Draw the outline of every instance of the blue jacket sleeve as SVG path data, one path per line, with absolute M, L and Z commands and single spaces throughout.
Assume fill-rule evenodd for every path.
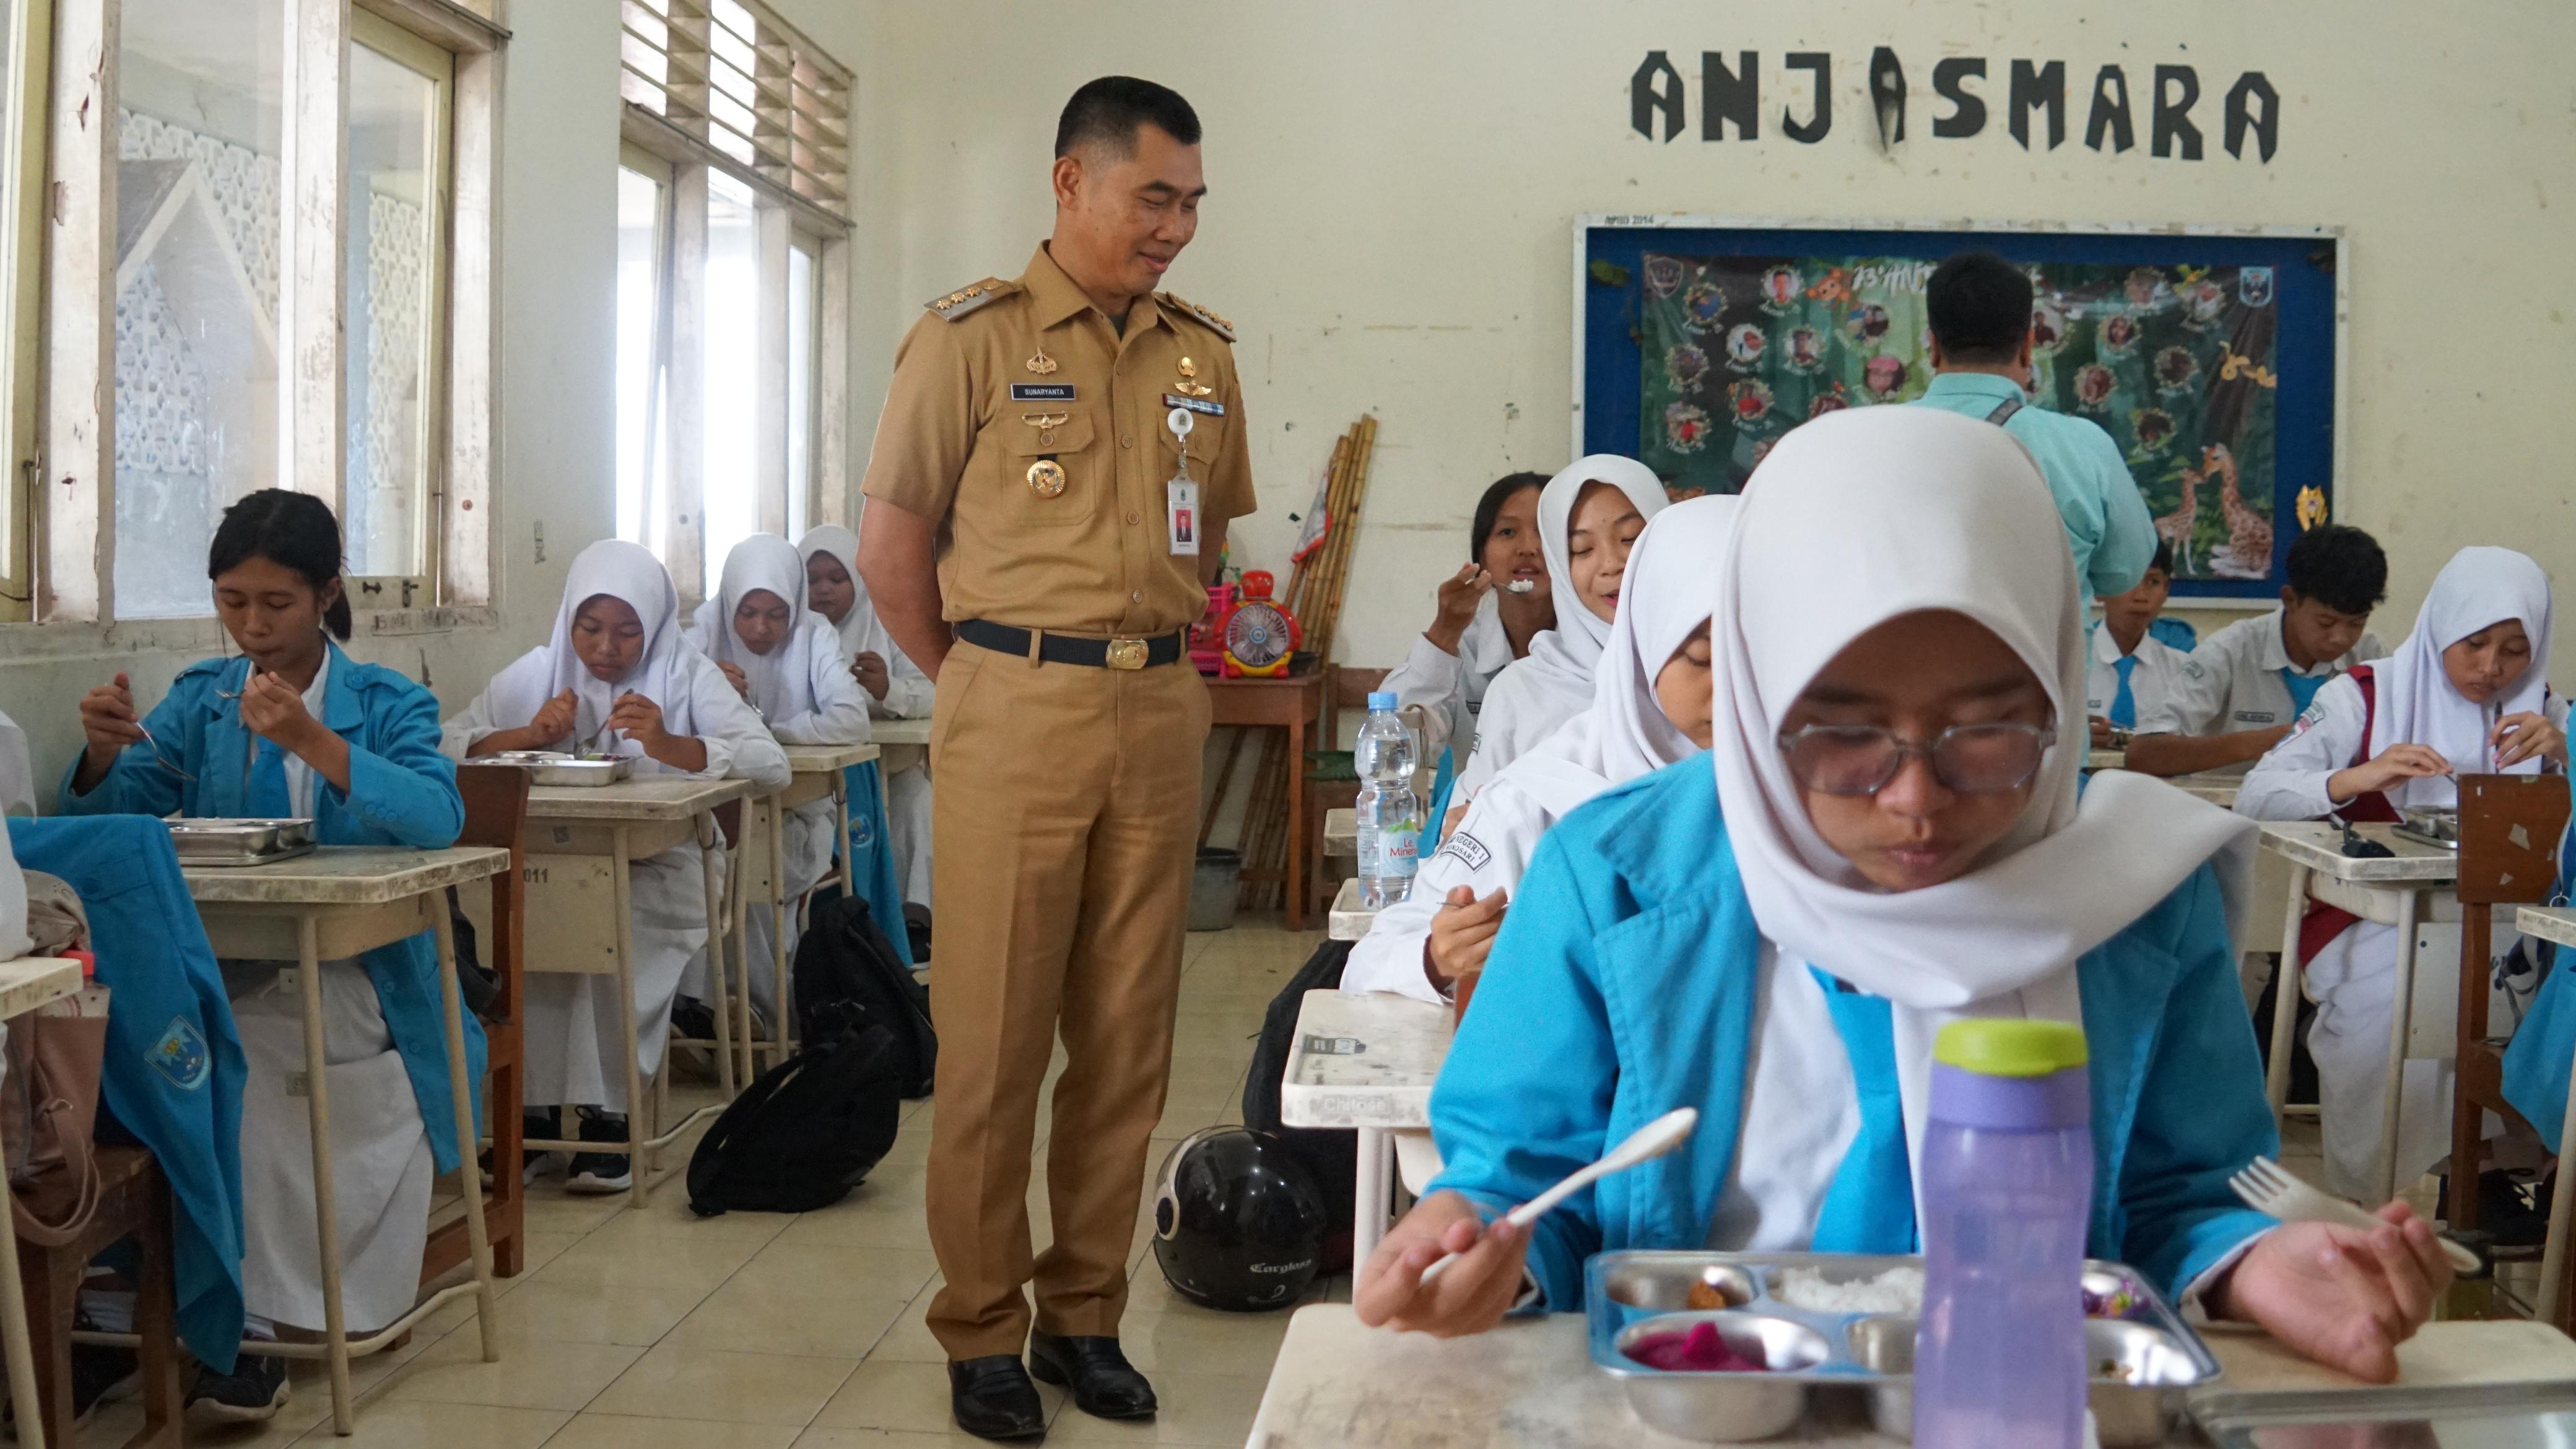
M 2088 422 L 2085 451 L 2090 454 L 2102 504 L 2101 537 L 2092 557 L 2085 590 L 2097 596 L 2124 593 L 2138 586 L 2157 549 L 2158 539 L 2154 521 L 2116 442 L 2103 429 Z
M 435 697 L 416 687 L 370 689 L 370 729 L 365 732 L 377 748 L 370 749 L 355 740 L 349 742 L 350 788 L 341 802 L 372 827 L 416 849 L 438 849 L 453 846 L 463 825 L 463 810 L 453 762 L 440 752 L 440 725 Z
M 2242 1206 L 2226 1179 L 2258 1155 L 2277 1155 L 2278 1139 L 2265 1096 L 2263 1075 L 2215 875 L 2205 867 L 2185 886 L 2186 908 L 2179 953 L 2182 969 L 2157 1034 L 2121 1168 L 2122 1256 L 2175 1298 L 2246 1240 L 2275 1225 L 2275 1219 Z
M 56 812 L 65 816 L 123 814 L 162 816 L 184 812 L 187 802 L 187 782 L 159 760 L 195 775 L 201 751 L 197 746 L 195 722 L 203 717 L 195 697 L 200 686 L 184 673 L 163 700 L 144 716 L 143 726 L 161 747 L 157 756 L 153 743 L 139 740 L 122 751 L 105 776 L 86 794 L 75 793 L 73 783 L 84 756 L 76 755 L 61 779 Z
M 1593 944 L 1598 928 L 1585 898 L 1575 856 L 1559 831 L 1544 837 L 1513 901 L 1432 1097 L 1432 1129 L 1445 1166 L 1432 1188 L 1459 1190 L 1492 1217 L 1528 1200 L 1603 1154 L 1619 1072 L 1617 1051 L 1599 980 Z M 1586 1188 L 1532 1226 L 1527 1263 L 1551 1310 L 1566 1311 L 1583 1305 L 1583 1263 L 1603 1242 L 1594 1191 Z

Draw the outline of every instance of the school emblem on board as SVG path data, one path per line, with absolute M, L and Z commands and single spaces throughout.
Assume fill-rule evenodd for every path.
M 1679 259 L 1667 256 L 1649 256 L 1644 263 L 1645 285 L 1656 298 L 1670 298 L 1679 287 L 1684 277 L 1683 264 Z
M 2249 267 L 2240 268 L 2238 282 L 2238 298 L 2247 308 L 2259 308 L 2267 305 L 2273 300 L 2275 280 L 2274 270 L 2270 267 Z
M 210 1074 L 210 1055 L 205 1039 L 192 1023 L 181 1017 L 174 1019 L 148 1052 L 147 1059 L 152 1068 L 182 1091 L 195 1091 L 202 1087 Z

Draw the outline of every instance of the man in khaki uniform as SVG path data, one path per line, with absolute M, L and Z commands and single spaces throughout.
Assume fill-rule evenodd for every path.
M 989 279 L 933 300 L 902 343 L 867 474 L 859 562 L 873 601 L 901 648 L 933 677 L 935 1017 L 941 1037 L 928 1187 L 929 1232 L 946 1280 L 928 1320 L 949 1356 L 953 1410 L 960 1426 L 985 1438 L 1037 1437 L 1045 1426 L 1020 1350 L 1085 1411 L 1114 1419 L 1152 1416 L 1154 1392 L 1121 1355 L 1116 1336 L 1148 1147 L 1166 1088 L 1210 703 L 1184 648 L 1231 520 L 1255 506 L 1230 325 L 1154 286 L 1194 232 L 1201 184 L 1198 119 L 1179 95 L 1146 81 L 1112 76 L 1083 86 L 1062 113 L 1054 162 L 1055 230 L 1016 281 Z M 1054 1093 L 1047 1176 L 1053 1245 L 1033 1262 L 1026 1201 L 1036 1103 L 1059 1030 L 1069 1059 Z M 1035 1336 L 1023 1285 L 1035 1280 Z

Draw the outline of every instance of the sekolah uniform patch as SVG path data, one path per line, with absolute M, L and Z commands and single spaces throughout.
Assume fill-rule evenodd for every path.
M 1473 836 L 1462 830 L 1453 834 L 1436 854 L 1455 857 L 1472 870 L 1482 870 L 1491 858 L 1489 848 Z
M 175 1018 L 146 1054 L 149 1065 L 182 1091 L 194 1091 L 202 1087 L 210 1074 L 210 1054 L 202 1034 L 186 1018 Z

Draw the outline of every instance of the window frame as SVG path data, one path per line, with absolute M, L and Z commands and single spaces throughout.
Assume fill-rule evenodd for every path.
M 652 310 L 654 334 L 648 349 L 648 375 L 644 400 L 648 413 L 638 515 L 638 536 L 627 539 L 661 554 L 669 523 L 669 498 L 654 496 L 652 478 L 655 453 L 660 453 L 666 486 L 675 463 L 670 415 L 674 372 L 671 361 L 673 285 L 676 245 L 676 167 L 668 159 L 621 139 L 618 169 L 644 176 L 656 189 L 653 250 L 654 300 Z M 623 445 L 623 421 L 613 424 L 619 445 Z M 624 399 L 613 399 L 613 411 Z
M 7 473 L 0 481 L 0 624 L 32 619 L 37 583 L 35 540 L 43 530 L 38 449 L 44 328 L 42 199 L 45 191 L 52 7 L 48 0 L 12 0 L 16 9 L 0 19 L 9 29 L 9 62 L 0 82 L 0 99 L 17 138 L 13 153 L 0 158 L 0 287 L 6 287 L 9 324 L 0 345 L 0 465 Z

